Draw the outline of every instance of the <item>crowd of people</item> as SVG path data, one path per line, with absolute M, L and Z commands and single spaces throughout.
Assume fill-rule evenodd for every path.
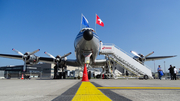
M 168 68 L 171 80 L 176 80 L 177 78 L 176 79 L 177 70 L 175 66 L 170 65 L 169 70 Z M 159 64 L 157 71 L 158 71 L 159 79 L 161 80 L 162 75 L 163 77 L 163 72 L 160 65 Z

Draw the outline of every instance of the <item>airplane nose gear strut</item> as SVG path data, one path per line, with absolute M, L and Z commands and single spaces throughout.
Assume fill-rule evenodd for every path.
M 92 53 L 84 53 L 83 55 L 84 55 L 85 58 L 85 61 L 84 64 L 86 65 L 84 67 L 83 77 L 84 75 L 87 75 L 86 63 L 88 67 L 88 64 L 90 63 L 90 57 L 91 57 Z M 91 71 L 88 72 L 88 79 L 91 79 Z M 86 71 L 86 72 L 85 72 Z M 86 74 L 85 73 L 86 73 Z M 89 81 L 89 80 L 88 81 Z

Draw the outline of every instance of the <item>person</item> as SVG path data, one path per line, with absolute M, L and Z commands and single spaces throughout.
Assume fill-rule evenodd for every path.
M 159 79 L 161 80 L 162 75 L 160 73 L 162 70 L 160 66 L 161 65 L 159 65 L 157 70 L 159 75 Z
M 11 76 L 8 72 L 8 79 L 11 79 Z
M 128 71 L 126 71 L 126 76 L 128 81 L 128 75 L 129 75 Z
M 169 69 L 168 69 L 170 74 L 171 80 L 173 80 L 174 70 L 174 69 L 171 64 Z
M 174 70 L 173 80 L 177 80 L 176 79 L 177 70 L 175 66 L 174 67 L 173 66 Z

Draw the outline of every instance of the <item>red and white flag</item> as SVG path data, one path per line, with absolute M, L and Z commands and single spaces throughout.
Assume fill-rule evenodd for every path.
M 96 15 L 96 24 L 98 24 L 102 26 L 103 27 L 104 27 L 104 23 L 102 21 L 99 17 L 100 16 Z

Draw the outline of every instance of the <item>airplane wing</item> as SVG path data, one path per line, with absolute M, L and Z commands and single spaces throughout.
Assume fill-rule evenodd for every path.
M 150 57 L 146 57 L 146 61 L 150 61 L 163 59 L 168 58 L 176 57 L 178 55 L 173 55 L 175 56 L 162 56 Z
M 95 62 L 91 65 L 95 67 L 98 66 L 105 66 L 107 62 L 107 60 L 105 59 L 99 59 L 95 60 Z
M 16 55 L 4 54 L 0 54 L 0 57 L 8 58 L 17 59 L 21 59 L 22 60 L 23 59 L 21 55 Z
M 80 66 L 80 65 L 75 58 L 74 60 L 72 59 L 67 59 L 66 61 L 66 65 L 75 66 Z
M 80 66 L 80 65 L 77 61 L 76 59 L 68 59 L 65 61 L 63 60 L 61 61 L 66 63 L 66 65 L 73 66 Z M 51 63 L 55 63 L 55 59 L 46 57 L 39 57 L 39 62 Z
M 0 57 L 9 58 L 14 59 L 18 59 L 23 60 L 22 56 L 20 55 L 16 55 L 4 54 L 0 54 Z M 49 63 L 53 63 L 56 61 L 52 58 L 44 57 L 38 57 L 40 63 L 41 62 Z M 74 59 L 68 59 L 65 61 L 61 60 L 64 62 L 66 62 L 67 65 L 74 66 L 80 66 L 76 59 L 72 60 Z

